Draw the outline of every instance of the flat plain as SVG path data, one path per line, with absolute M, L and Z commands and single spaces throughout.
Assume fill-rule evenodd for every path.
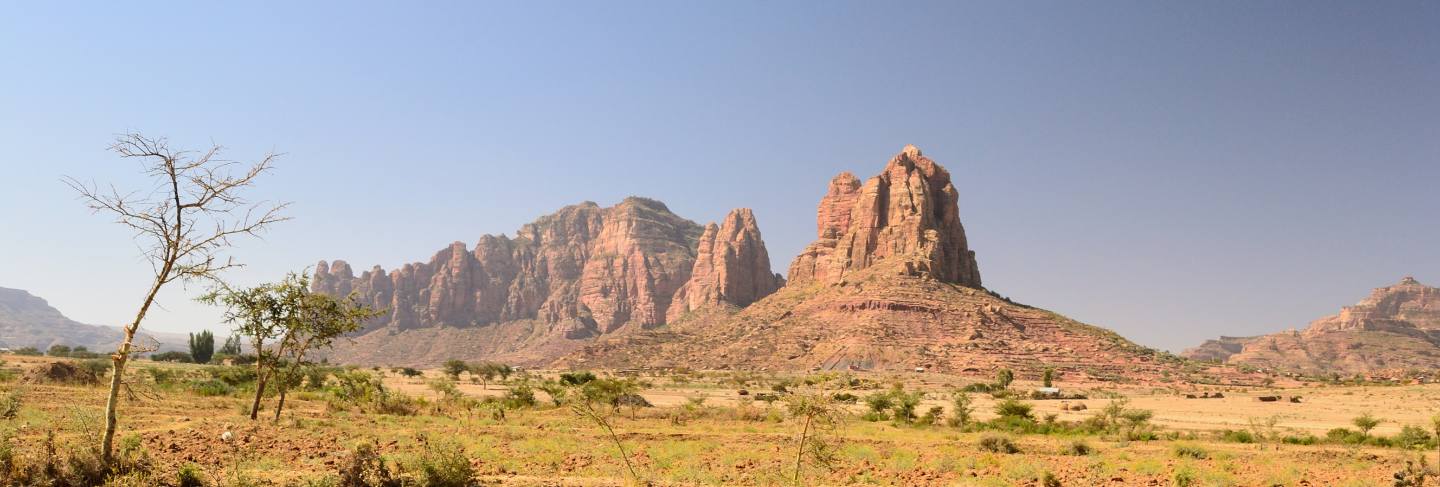
M 247 418 L 253 386 L 244 382 L 245 367 L 133 361 L 119 427 L 127 452 L 147 465 L 126 478 L 109 480 L 111 485 L 181 485 L 177 472 L 184 470 L 205 485 L 340 485 L 362 449 L 376 450 L 392 476 L 408 485 L 443 485 L 434 471 L 459 472 L 473 485 L 852 485 L 1376 485 L 1390 482 L 1407 463 L 1436 453 L 1430 417 L 1440 406 L 1440 385 L 1325 385 L 1295 382 L 1266 388 L 1056 382 L 1062 392 L 1087 398 L 1034 400 L 1024 394 L 1040 385 L 1019 380 L 1003 393 L 969 392 L 973 414 L 963 425 L 955 421 L 955 391 L 985 379 L 920 373 L 821 373 L 782 375 L 719 371 L 595 372 L 597 379 L 632 382 L 648 407 L 628 401 L 608 412 L 604 425 L 577 413 L 575 395 L 556 401 L 544 390 L 562 386 L 557 371 L 525 371 L 485 381 L 464 372 L 454 381 L 439 370 L 346 369 L 317 373 L 319 384 L 302 383 L 290 394 L 280 420 L 272 419 L 275 397 L 266 397 L 258 421 Z M 13 464 L 45 462 L 47 440 L 63 455 L 81 455 L 96 438 L 106 393 L 102 385 L 28 383 L 25 372 L 64 358 L 5 356 L 4 395 L 18 401 L 18 411 L 2 423 Z M 813 433 L 825 443 L 825 456 L 798 452 L 804 424 L 791 406 L 794 397 L 824 397 L 840 412 L 835 428 Z M 874 414 L 873 397 L 915 397 L 912 413 Z M 355 399 L 341 378 L 369 377 L 387 399 Z M 1113 404 L 1126 411 L 1148 411 L 1139 422 L 1101 424 Z M 1359 440 L 1352 419 L 1368 413 L 1383 421 Z M 996 414 L 1006 402 L 1027 406 L 1024 420 Z M 1279 401 L 1261 402 L 1259 396 L 1279 396 Z M 1219 393 L 1219 399 L 1185 398 Z

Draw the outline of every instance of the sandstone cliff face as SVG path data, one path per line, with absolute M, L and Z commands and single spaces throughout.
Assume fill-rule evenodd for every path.
M 864 269 L 884 259 L 904 259 L 907 263 L 904 273 L 977 288 L 982 285 L 974 254 L 969 248 L 958 210 L 958 194 L 947 171 L 913 146 L 908 146 L 892 158 L 881 173 L 860 185 L 854 175 L 843 173 L 832 180 L 817 212 L 818 238 L 792 262 L 788 280 L 793 283 L 811 282 L 834 283 L 842 281 L 845 274 Z
M 688 312 L 726 304 L 743 307 L 771 294 L 784 285 L 784 279 L 770 271 L 770 260 L 757 223 L 751 210 L 742 208 L 731 211 L 720 225 L 712 223 L 706 226 L 700 238 L 690 279 L 680 288 L 667 314 L 667 319 L 673 321 Z
M 385 332 L 392 338 L 410 330 L 462 329 L 453 333 L 424 332 L 410 335 L 496 342 L 465 345 L 453 353 L 496 354 L 539 360 L 564 349 L 551 343 L 556 340 L 579 340 L 630 330 L 642 330 L 666 324 L 667 319 L 704 306 L 725 304 L 743 306 L 778 289 L 777 277 L 769 271 L 768 255 L 750 210 L 735 210 L 722 225 L 703 228 L 670 212 L 664 203 L 634 196 L 608 209 L 589 202 L 570 206 L 521 227 L 514 237 L 484 235 L 471 250 L 462 242 L 453 243 L 426 262 L 407 264 L 388 273 L 378 266 L 356 277 L 346 261 L 320 262 L 315 269 L 312 290 L 334 295 L 356 294 L 361 302 L 387 312 L 369 323 L 361 333 Z M 452 349 L 425 344 L 426 353 L 438 356 Z M 341 346 L 336 361 L 361 352 Z M 403 354 L 402 347 L 392 346 L 393 354 Z M 387 360 L 367 355 L 365 360 Z
M 1307 328 L 1247 338 L 1222 337 L 1220 341 L 1212 340 L 1181 354 L 1189 358 L 1221 361 L 1312 373 L 1321 372 L 1365 373 L 1411 368 L 1440 368 L 1440 289 L 1423 285 L 1410 276 L 1395 285 L 1374 289 L 1370 296 L 1353 306 L 1344 307 L 1339 314 L 1313 321 Z

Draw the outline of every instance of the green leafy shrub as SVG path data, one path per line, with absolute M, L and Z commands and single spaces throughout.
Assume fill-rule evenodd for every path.
M 504 396 L 503 401 L 506 407 L 511 409 L 530 408 L 535 407 L 538 403 L 532 387 L 527 382 L 521 382 L 511 386 L 506 392 Z
M 1013 399 L 1005 399 L 995 405 L 995 413 L 1002 418 L 1014 418 L 1033 419 L 1033 405 Z
M 205 397 L 228 396 L 234 392 L 234 387 L 224 381 L 212 379 L 192 383 L 191 388 L 192 392 L 200 396 Z
M 597 377 L 592 372 L 586 371 L 576 371 L 572 372 L 567 372 L 560 374 L 560 382 L 563 384 L 573 386 L 584 385 L 592 381 L 596 380 Z
M 176 473 L 176 485 L 179 487 L 203 487 L 205 484 L 202 473 L 199 466 L 193 463 L 187 463 L 179 468 Z
M 1395 445 L 1403 448 L 1412 449 L 1428 449 L 1432 439 L 1431 435 L 1426 429 L 1411 425 L 1405 425 L 1397 435 L 1392 440 Z
M 107 358 L 92 358 L 77 361 L 76 365 L 95 374 L 98 377 L 105 377 L 112 366 L 111 360 Z
M 429 487 L 467 487 L 475 484 L 476 473 L 459 445 L 447 442 L 437 443 L 431 443 L 427 441 L 425 451 L 416 459 L 411 467 L 422 485 Z
M 1330 430 L 1326 434 L 1326 439 L 1331 442 L 1345 444 L 1362 444 L 1366 438 L 1362 433 L 1342 427 L 1338 427 Z

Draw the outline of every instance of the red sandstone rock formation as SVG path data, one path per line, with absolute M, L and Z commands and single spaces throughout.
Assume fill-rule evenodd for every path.
M 817 210 L 817 239 L 792 264 L 786 286 L 738 311 L 722 307 L 693 314 L 662 329 L 602 338 L 555 361 L 560 367 L 678 367 L 765 370 L 928 370 L 989 376 L 999 367 L 1013 368 L 1033 379 L 1050 366 L 1073 378 L 1149 380 L 1183 372 L 1176 364 L 1109 331 L 1005 299 L 981 289 L 974 255 L 968 248 L 957 210 L 956 191 L 946 170 L 909 146 L 864 185 L 848 172 L 833 178 Z M 730 260 L 726 248 L 764 250 L 754 229 L 754 245 L 745 245 L 753 223 L 746 212 L 732 213 L 722 225 L 706 227 L 691 280 L 678 294 L 670 314 L 686 313 L 685 305 L 700 307 L 718 297 L 738 299 L 731 275 L 767 290 L 761 275 L 763 256 Z
M 1398 284 L 1374 289 L 1368 297 L 1353 306 L 1343 307 L 1339 314 L 1313 321 L 1307 328 L 1253 337 L 1223 337 L 1219 340 L 1211 340 L 1182 354 L 1188 358 L 1250 364 L 1257 366 L 1314 373 L 1319 372 L 1366 373 L 1412 368 L 1440 368 L 1440 289 L 1423 285 L 1411 277 L 1405 277 Z
M 551 352 L 548 343 L 535 337 L 583 339 L 616 332 L 651 328 L 665 324 L 672 309 L 690 309 L 709 304 L 745 305 L 779 288 L 778 277 L 769 272 L 768 256 L 750 210 L 733 211 L 722 226 L 707 231 L 702 245 L 702 227 L 671 213 L 663 203 L 633 196 L 608 209 L 589 202 L 564 208 L 522 227 L 514 237 L 483 235 L 472 251 L 458 241 L 434 255 L 428 262 L 407 264 L 388 273 L 378 266 L 356 278 L 346 261 L 321 262 L 316 266 L 312 290 L 333 295 L 356 293 L 359 301 L 387 312 L 367 325 L 363 333 L 382 331 L 396 337 L 410 330 L 453 329 L 483 329 L 509 323 L 534 323 L 476 335 L 474 339 L 497 341 L 475 349 L 477 354 L 505 350 L 519 357 L 533 351 L 541 359 Z M 426 353 L 441 354 L 445 348 L 424 343 Z M 336 360 L 346 360 L 347 347 L 341 346 Z M 390 346 L 391 354 L 403 353 L 400 347 Z M 367 360 L 386 359 L 366 355 Z
M 713 223 L 706 226 L 700 238 L 690 279 L 676 294 L 666 316 L 671 322 L 690 311 L 726 304 L 743 307 L 771 294 L 784 285 L 784 279 L 770 271 L 770 259 L 751 209 L 733 209 L 719 226 Z
M 881 173 L 860 186 L 852 174 L 843 173 L 832 179 L 829 190 L 820 203 L 817 217 L 818 239 L 804 250 L 792 263 L 789 273 L 790 283 L 814 282 L 839 283 L 845 274 L 869 267 L 880 260 L 896 258 L 909 262 L 905 269 L 907 273 L 971 287 L 981 287 L 981 280 L 974 254 L 969 248 L 959 217 L 956 190 L 947 171 L 913 146 L 908 146 L 892 158 Z

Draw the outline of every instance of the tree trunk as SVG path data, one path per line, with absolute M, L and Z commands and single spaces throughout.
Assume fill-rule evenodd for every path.
M 797 453 L 794 482 L 798 485 L 800 484 L 803 463 L 803 459 L 805 446 L 808 440 L 809 432 L 813 415 L 807 415 L 802 430 L 799 447 Z
M 256 420 L 258 417 L 258 412 L 266 383 L 266 378 L 263 374 L 257 377 L 256 390 L 249 416 L 251 420 Z
M 284 406 L 286 395 L 288 388 L 282 385 L 280 389 L 279 394 L 277 405 L 275 411 L 274 417 L 274 421 L 278 422 L 280 420 L 282 411 Z
M 162 277 L 157 277 L 145 299 L 133 323 L 124 329 L 125 337 L 112 357 L 112 375 L 106 405 L 106 420 L 101 449 L 103 463 L 107 466 L 111 464 L 114 438 L 118 422 L 117 418 L 118 396 L 119 390 L 122 384 L 123 371 L 131 351 L 134 337 L 149 308 L 152 304 L 163 282 Z M 172 262 L 166 262 L 161 276 L 167 274 L 172 267 Z

